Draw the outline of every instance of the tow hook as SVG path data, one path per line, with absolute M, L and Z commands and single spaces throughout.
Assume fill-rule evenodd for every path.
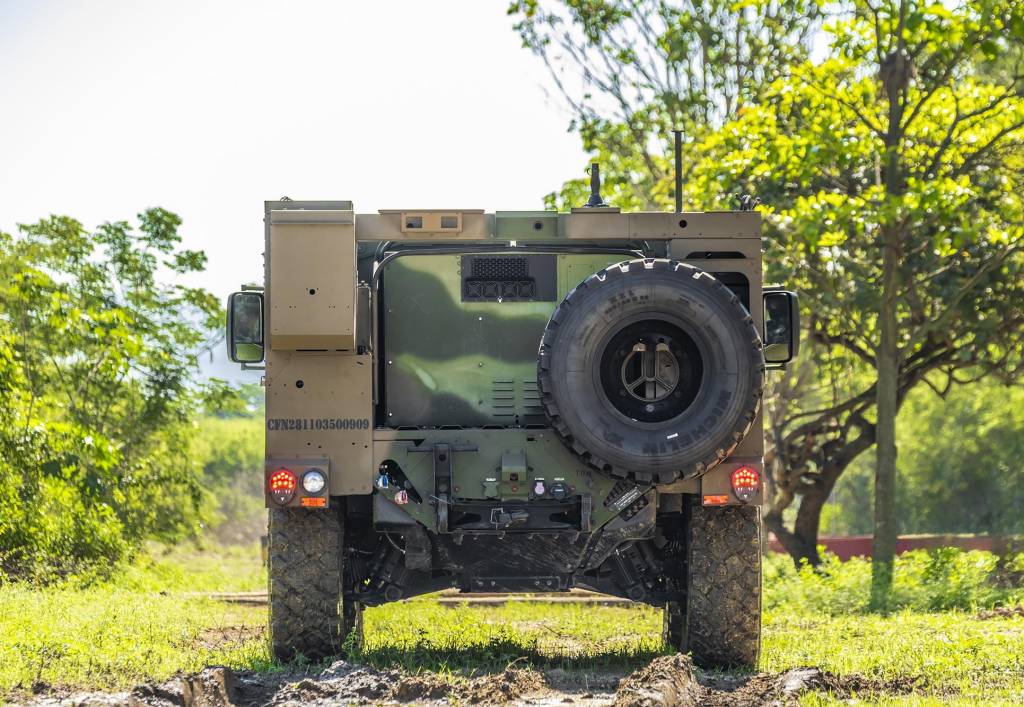
M 524 510 L 505 511 L 505 509 L 499 507 L 491 509 L 490 522 L 494 526 L 496 530 L 503 530 L 514 526 L 526 524 L 529 520 L 529 513 Z

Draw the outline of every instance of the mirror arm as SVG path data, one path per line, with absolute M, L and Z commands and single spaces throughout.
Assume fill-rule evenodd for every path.
M 789 362 L 794 361 L 798 357 L 800 346 L 800 335 L 801 329 L 800 322 L 799 297 L 796 292 L 790 292 L 789 296 L 791 308 L 791 349 Z

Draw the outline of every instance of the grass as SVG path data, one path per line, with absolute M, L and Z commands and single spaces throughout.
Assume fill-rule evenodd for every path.
M 595 670 L 637 665 L 663 653 L 661 637 L 662 611 L 646 606 L 627 607 L 511 602 L 503 605 L 446 607 L 428 597 L 366 610 L 364 617 L 364 644 L 357 658 L 378 667 L 400 665 L 412 671 L 426 670 L 469 674 L 502 670 L 511 662 L 525 657 L 534 667 Z
M 205 551 L 189 548 L 164 553 L 155 551 L 126 570 L 116 583 L 80 587 L 73 582 L 41 589 L 18 585 L 0 586 L 0 695 L 29 690 L 34 683 L 77 688 L 117 689 L 214 664 L 261 671 L 281 668 L 270 659 L 264 638 L 266 608 L 229 604 L 195 595 L 200 592 L 249 591 L 266 586 L 257 548 Z M 973 704 L 980 701 L 1018 703 L 1024 700 L 1024 617 L 977 620 L 974 610 L 930 611 L 905 608 L 889 616 L 864 613 L 845 605 L 858 590 L 863 567 L 833 567 L 835 588 L 824 574 L 802 580 L 784 567 L 768 567 L 762 670 L 774 673 L 809 664 L 840 675 L 855 675 L 888 684 L 914 687 L 914 695 L 881 699 L 883 704 Z M 427 597 L 365 611 L 365 641 L 357 659 L 376 665 L 461 674 L 496 672 L 517 659 L 540 668 L 627 672 L 664 651 L 660 640 L 661 612 L 654 608 L 512 603 L 497 606 L 445 607 Z M 805 704 L 838 704 L 826 694 L 805 695 Z M 950 590 L 922 589 L 925 604 Z
M 959 611 L 923 613 L 905 611 L 888 616 L 870 615 L 847 616 L 793 615 L 787 612 L 769 612 L 765 617 L 762 669 L 769 672 L 780 672 L 802 666 L 815 666 L 838 675 L 860 675 L 880 682 L 902 686 L 947 702 L 1004 699 L 1013 704 L 1024 700 L 1024 618 L 978 620 L 974 614 Z M 807 699 L 809 704 L 829 703 L 821 695 Z M 912 698 L 917 705 L 918 695 Z
M 0 587 L 0 696 L 13 689 L 29 690 L 34 683 L 70 687 L 123 688 L 150 679 L 163 679 L 179 671 L 193 671 L 211 663 L 257 669 L 271 668 L 268 652 L 259 637 L 266 622 L 266 608 L 224 603 L 193 595 L 198 592 L 260 589 L 265 587 L 258 549 L 211 553 L 189 548 L 149 555 L 135 562 L 116 582 L 81 587 L 73 580 L 59 586 L 39 588 L 16 584 Z

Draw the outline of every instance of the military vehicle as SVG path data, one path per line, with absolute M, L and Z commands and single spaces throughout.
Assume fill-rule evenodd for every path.
M 360 638 L 362 609 L 448 588 L 466 592 L 563 592 L 578 587 L 664 608 L 664 639 L 703 666 L 753 666 L 759 654 L 763 445 L 760 407 L 766 367 L 782 367 L 798 352 L 796 296 L 782 289 L 762 288 L 760 216 L 756 211 L 625 213 L 602 202 L 596 165 L 589 203 L 570 212 L 402 209 L 356 214 L 350 201 L 270 201 L 265 204 L 265 280 L 229 297 L 228 344 L 230 358 L 250 369 L 265 361 L 266 419 L 265 493 L 269 512 L 270 637 L 275 656 L 317 659 L 339 653 Z

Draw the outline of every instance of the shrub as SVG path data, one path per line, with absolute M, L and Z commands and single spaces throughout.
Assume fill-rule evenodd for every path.
M 160 208 L 140 213 L 137 229 L 124 222 L 105 223 L 91 234 L 76 220 L 55 216 L 20 228 L 17 238 L 0 232 L 0 489 L 0 576 L 39 580 L 105 568 L 130 555 L 147 537 L 171 541 L 198 531 L 206 496 L 188 452 L 195 431 L 190 423 L 203 399 L 196 381 L 198 352 L 207 347 L 220 326 L 221 309 L 210 293 L 158 278 L 162 272 L 182 277 L 204 268 L 204 254 L 179 248 L 178 217 Z
M 1001 560 L 996 554 L 982 551 L 965 551 L 955 548 L 942 548 L 934 550 L 915 550 L 897 556 L 893 592 L 893 608 L 920 611 L 971 610 L 1024 601 L 1024 588 L 1019 581 L 1009 582 L 1005 578 L 1013 576 L 1013 567 L 1024 567 L 1024 552 Z M 796 568 L 788 556 L 774 555 L 767 557 L 764 566 L 765 608 L 797 613 L 821 613 L 836 615 L 867 612 L 870 595 L 871 564 L 869 559 L 855 558 L 843 562 L 827 552 L 822 563 L 817 569 L 806 564 Z

